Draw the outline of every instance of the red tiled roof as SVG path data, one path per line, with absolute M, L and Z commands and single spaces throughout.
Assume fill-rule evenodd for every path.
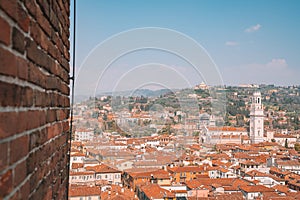
M 100 196 L 101 192 L 100 188 L 95 186 L 70 186 L 69 191 L 69 197 L 79 197 L 96 196 Z
M 169 171 L 173 173 L 188 172 L 199 172 L 203 171 L 204 168 L 203 167 L 195 166 L 184 166 L 182 167 L 176 167 L 168 168 Z
M 300 162 L 296 160 L 290 160 L 288 161 L 277 161 L 277 164 L 283 166 L 300 166 Z
M 86 169 L 87 170 L 93 171 L 97 173 L 120 173 L 120 171 L 110 167 L 104 164 L 100 164 L 102 165 L 91 166 L 87 166 Z
M 176 195 L 168 190 L 161 188 L 159 185 L 155 184 L 151 184 L 142 186 L 141 185 L 141 189 L 149 199 L 153 198 L 157 198 L 161 199 L 166 197 L 167 198 L 174 198 L 175 196 Z
M 248 193 L 259 192 L 273 192 L 274 190 L 274 189 L 266 187 L 262 185 L 243 185 L 239 187 L 241 188 L 239 189 L 243 190 Z
M 74 171 L 70 171 L 70 176 L 86 175 L 93 175 L 96 173 L 92 171 L 80 171 L 76 172 Z
M 243 132 L 247 131 L 246 129 L 241 127 L 236 127 L 224 126 L 222 127 L 209 127 L 208 130 L 213 131 L 232 131 L 239 132 Z
M 72 164 L 71 168 L 74 169 L 83 168 L 84 164 L 82 163 L 72 163 Z
M 289 192 L 289 188 L 287 186 L 283 185 L 276 185 L 271 188 L 275 189 L 275 191 L 278 191 L 284 193 L 288 193 Z

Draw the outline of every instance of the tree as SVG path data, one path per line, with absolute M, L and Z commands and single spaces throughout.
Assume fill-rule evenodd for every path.
M 294 149 L 299 152 L 300 150 L 300 143 L 296 143 L 294 146 Z
M 271 142 L 275 142 L 277 141 L 273 138 L 272 140 L 271 138 Z
M 285 148 L 288 148 L 288 140 L 286 138 L 285 143 Z

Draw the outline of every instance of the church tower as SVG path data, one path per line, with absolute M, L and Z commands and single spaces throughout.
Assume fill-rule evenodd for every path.
M 259 92 L 254 92 L 252 99 L 252 101 L 250 113 L 250 139 L 252 144 L 255 143 L 263 142 L 264 141 L 263 136 L 264 138 L 264 115 L 263 108 L 261 100 L 261 93 Z

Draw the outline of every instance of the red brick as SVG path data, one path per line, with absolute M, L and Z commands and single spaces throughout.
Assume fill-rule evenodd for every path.
M 43 145 L 47 140 L 47 129 L 45 128 L 39 131 L 36 131 L 30 134 L 30 144 L 29 148 L 30 152 L 33 148 Z
M 10 197 L 10 200 L 17 200 L 22 199 L 20 197 L 20 193 L 18 190 L 17 193 L 16 191 L 12 197 Z
M 5 12 L 16 21 L 17 21 L 18 14 L 17 9 L 17 0 L 11 0 L 7 1 L 1 0 L 0 3 L 0 9 L 1 7 L 4 11 Z
M 1 171 L 7 167 L 8 163 L 8 147 L 9 149 L 8 143 L 0 143 L 0 171 Z
M 29 24 L 30 22 L 29 17 L 25 10 L 24 10 L 20 4 L 18 4 L 17 7 L 17 22 L 19 26 L 20 26 L 23 31 L 27 33 L 29 29 Z
M 38 24 L 39 23 L 34 22 L 36 21 L 31 21 L 30 24 L 30 35 L 34 40 L 37 44 L 40 44 L 41 38 L 40 40 L 41 35 L 41 33 L 40 35 L 41 30 Z
M 0 96 L 2 97 L 0 100 L 0 105 L 5 107 L 6 106 L 19 106 L 20 104 L 20 99 L 19 97 L 21 93 L 21 87 L 17 86 L 14 84 L 12 84 L 0 81 Z
M 63 128 L 61 124 L 62 123 L 57 123 L 52 125 L 48 127 L 47 128 L 47 133 L 48 137 L 47 135 L 48 140 L 55 137 L 56 136 L 62 133 L 63 129 Z
M 63 94 L 68 95 L 70 94 L 70 90 L 68 85 L 64 83 L 61 84 L 61 89 L 60 90 Z
M 30 185 L 28 180 L 20 189 L 19 193 L 20 195 L 18 199 L 28 199 L 30 192 Z
M 26 164 L 27 174 L 32 174 L 31 178 L 30 179 L 30 192 L 32 192 L 34 188 L 33 184 L 34 185 L 36 185 L 39 180 L 38 181 L 38 176 L 35 170 L 39 170 L 41 168 L 36 166 L 38 166 L 40 161 L 39 162 L 38 154 L 38 150 L 29 154 L 27 161 L 26 159 Z
M 2 97 L 0 101 L 0 105 L 3 106 L 23 106 L 25 107 L 32 106 L 33 102 L 33 92 L 31 88 L 27 87 L 21 87 L 13 84 L 2 82 L 0 80 L 0 94 Z
M 52 187 L 48 187 L 48 189 L 46 193 L 46 194 L 43 199 L 45 200 L 50 199 L 52 199 L 52 195 L 53 195 L 52 191 Z
M 24 161 L 20 163 L 15 167 L 14 171 L 13 184 L 15 188 L 18 185 L 26 178 L 27 174 L 26 161 Z
M 53 109 L 49 110 L 51 109 L 47 110 L 47 123 L 50 123 L 56 121 L 58 119 L 59 121 L 59 118 L 57 116 L 57 111 Z
M 33 94 L 33 90 L 31 88 L 27 87 L 25 87 L 24 89 L 23 87 L 22 93 L 22 97 L 21 106 L 25 107 L 29 107 L 33 105 L 33 99 L 34 101 Z
M 55 31 L 60 33 L 60 29 L 59 22 L 58 18 L 56 14 L 53 10 L 54 9 L 50 9 L 50 22 L 52 26 L 52 27 Z
M 69 115 L 69 110 L 65 109 L 63 110 L 58 110 L 56 111 L 57 115 L 57 119 L 61 121 L 62 120 L 68 119 Z
M 29 144 L 28 135 L 24 135 L 11 141 L 10 144 L 10 164 L 14 163 L 22 158 L 28 154 L 29 146 Z
M 48 55 L 43 51 L 44 50 L 38 49 L 37 43 L 29 39 L 27 39 L 26 43 L 27 57 L 35 63 L 46 69 L 48 65 L 49 59 Z
M 36 19 L 38 23 L 42 28 L 48 36 L 51 36 L 51 27 L 49 22 L 45 17 L 43 14 L 43 13 L 40 9 L 36 9 Z
M 38 86 L 46 90 L 34 89 L 30 86 L 21 86 L 17 84 L 0 83 L 1 106 L 22 107 L 28 111 L 16 112 L 0 112 L 0 139 L 10 137 L 10 142 L 0 143 L 0 171 L 9 166 L 28 155 L 27 159 L 13 168 L 9 173 L 0 175 L 0 199 L 5 198 L 10 194 L 10 199 L 64 199 L 66 195 L 67 176 L 66 163 L 68 162 L 66 154 L 69 146 L 67 142 L 69 128 L 68 121 L 61 121 L 68 118 L 69 112 L 69 78 L 69 62 L 70 56 L 69 47 L 70 43 L 68 39 L 70 22 L 69 17 L 70 12 L 69 1 L 29 0 L 0 0 L 0 11 L 14 22 L 12 27 L 5 19 L 0 17 L 0 44 L 0 75 L 15 77 Z M 50 126 L 41 130 L 32 131 L 27 135 L 19 136 L 15 139 L 12 136 L 55 122 Z M 28 175 L 32 176 L 25 184 L 21 185 Z M 21 186 L 16 192 L 11 193 L 13 187 Z M 25 53 L 26 59 L 19 55 Z M 55 137 L 50 143 L 46 142 Z M 45 175 L 50 172 L 49 176 Z
M 35 2 L 36 1 L 29 0 L 25 0 L 24 2 L 25 6 L 31 15 L 35 18 L 36 18 L 36 12 L 37 6 Z
M 43 31 L 41 31 L 41 41 L 40 45 L 44 50 L 48 52 L 48 50 L 50 45 L 53 45 L 51 41 Z
M 50 7 L 47 0 L 37 0 L 37 2 L 39 5 L 43 13 L 45 14 L 47 18 L 49 18 L 50 12 Z M 52 3 L 54 3 L 53 1 Z
M 46 78 L 47 76 L 35 65 L 31 63 L 29 64 L 28 75 L 28 80 L 33 83 L 38 85 L 44 88 L 46 85 Z
M 48 188 L 49 182 L 45 176 L 44 180 L 43 178 L 42 181 L 38 186 L 36 190 L 33 194 L 31 198 L 32 199 L 42 199 L 44 198 Z
M 29 71 L 28 67 L 29 63 L 27 61 L 20 57 L 17 57 L 16 61 L 17 65 L 17 74 L 19 79 L 28 80 L 28 69 Z
M 68 132 L 70 127 L 69 126 L 69 122 L 67 121 L 65 122 L 63 122 L 63 130 L 64 132 Z
M 36 90 L 35 92 L 34 90 L 34 105 L 37 107 L 43 107 L 48 106 L 45 104 L 46 100 L 45 102 L 46 97 L 46 93 L 45 92 L 41 92 Z
M 39 111 L 35 110 L 37 111 L 32 111 L 22 112 L 22 114 L 25 115 L 21 117 L 23 120 L 25 116 L 27 118 L 26 123 L 26 130 L 28 130 L 36 128 L 41 126 L 45 124 L 46 122 L 46 118 L 45 111 Z
M 0 48 L 0 74 L 8 75 L 10 76 L 14 76 L 14 78 L 17 74 L 16 60 L 16 56 L 12 54 L 12 53 L 6 50 L 1 47 Z
M 48 78 L 46 80 L 47 89 L 53 90 L 57 89 L 58 85 L 58 79 L 54 76 L 48 76 Z
M 67 60 L 70 60 L 70 53 L 67 47 L 65 45 L 64 48 L 64 55 Z M 67 46 L 68 46 L 68 45 L 67 44 Z
M 14 112 L 0 112 L 0 128 L 1 126 L 0 133 L 0 139 L 2 139 L 13 135 L 16 134 L 17 126 L 16 126 L 18 122 L 18 113 Z M 15 126 L 10 125 L 12 124 L 15 124 Z
M 1 174 L 0 181 L 0 199 L 10 193 L 13 187 L 12 186 L 12 172 L 13 171 L 9 170 L 7 172 L 2 175 Z
M 23 34 L 16 28 L 14 26 L 13 30 L 12 37 L 13 48 L 17 50 L 18 51 L 23 54 L 25 49 L 25 38 Z
M 10 43 L 11 33 L 11 29 L 9 24 L 1 17 L 0 18 L 0 25 L 1 29 L 0 34 L 0 42 L 4 43 L 5 45 L 9 45 Z

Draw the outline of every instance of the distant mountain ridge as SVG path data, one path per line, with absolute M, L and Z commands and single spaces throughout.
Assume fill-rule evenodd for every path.
M 157 90 L 145 89 L 139 89 L 137 90 L 128 90 L 124 91 L 108 92 L 103 92 L 96 95 L 96 97 L 107 96 L 123 96 L 127 97 L 131 96 L 136 97 L 136 96 L 153 97 L 159 97 L 159 96 L 167 94 L 167 93 L 179 91 L 179 89 L 161 89 Z M 88 99 L 91 96 L 83 95 L 75 95 L 75 103 L 77 103 Z
M 158 96 L 163 95 L 171 92 L 178 91 L 178 89 L 170 90 L 172 89 L 161 89 L 157 90 L 145 89 L 139 89 L 137 90 L 133 90 L 135 91 L 129 90 L 125 91 L 107 92 L 101 93 L 98 95 L 97 96 L 109 95 L 120 96 L 126 96 L 124 97 L 132 96 L 136 96 L 153 97 L 160 97 Z

